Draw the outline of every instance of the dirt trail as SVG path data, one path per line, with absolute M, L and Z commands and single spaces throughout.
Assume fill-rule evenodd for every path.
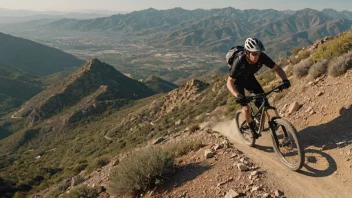
M 352 181 L 351 167 L 346 168 L 343 166 L 345 163 L 345 159 L 338 156 L 336 150 L 330 152 L 331 155 L 316 148 L 312 147 L 305 148 L 306 155 L 305 164 L 301 171 L 297 172 L 292 171 L 285 167 L 276 156 L 273 150 L 271 140 L 268 132 L 264 133 L 262 137 L 257 142 L 255 147 L 253 148 L 247 146 L 242 143 L 237 135 L 237 129 L 233 121 L 228 121 L 220 123 L 213 127 L 213 130 L 217 131 L 228 137 L 234 144 L 234 146 L 240 150 L 246 155 L 261 166 L 261 168 L 267 171 L 267 178 L 269 183 L 273 183 L 285 192 L 286 197 L 325 197 L 329 198 L 334 197 L 352 197 L 352 191 L 351 186 L 348 182 Z M 344 167 L 340 170 L 340 166 Z

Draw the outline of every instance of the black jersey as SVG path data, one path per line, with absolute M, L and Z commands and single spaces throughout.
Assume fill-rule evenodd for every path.
M 275 62 L 269 57 L 264 53 L 262 52 L 256 64 L 249 64 L 246 58 L 246 54 L 242 54 L 237 58 L 235 59 L 232 66 L 229 70 L 229 75 L 230 77 L 235 79 L 239 77 L 248 77 L 253 75 L 264 65 L 272 69 L 275 65 Z

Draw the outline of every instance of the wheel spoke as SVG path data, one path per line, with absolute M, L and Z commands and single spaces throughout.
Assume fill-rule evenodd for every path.
M 303 166 L 304 158 L 304 153 L 299 142 L 295 128 L 288 121 L 281 119 L 277 119 L 276 121 L 275 132 L 278 144 L 274 143 L 274 148 L 278 156 L 282 162 L 293 170 L 298 170 Z

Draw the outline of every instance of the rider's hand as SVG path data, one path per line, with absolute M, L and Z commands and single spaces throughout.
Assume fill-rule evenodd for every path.
M 235 100 L 237 103 L 241 104 L 246 103 L 246 97 L 244 95 L 240 94 L 238 94 Z
M 291 85 L 290 81 L 288 79 L 284 79 L 286 80 L 283 80 L 282 85 L 281 84 L 282 89 L 288 89 Z

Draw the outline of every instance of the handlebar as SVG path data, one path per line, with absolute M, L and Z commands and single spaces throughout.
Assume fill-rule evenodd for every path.
M 247 96 L 246 99 L 248 101 L 252 101 L 258 99 L 264 98 L 268 95 L 274 92 L 279 92 L 283 90 L 282 85 L 279 85 L 279 86 L 265 93 L 259 94 L 252 96 Z

